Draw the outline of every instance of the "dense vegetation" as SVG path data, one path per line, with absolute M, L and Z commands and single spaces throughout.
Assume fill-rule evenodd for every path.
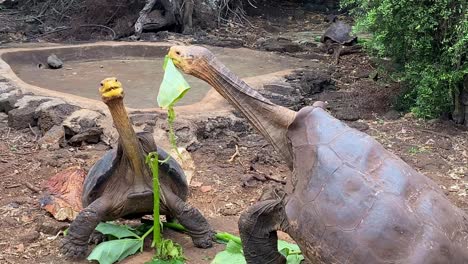
M 351 14 L 356 18 L 355 31 L 367 31 L 373 35 L 372 40 L 368 43 L 368 47 L 379 56 L 392 58 L 400 67 L 396 76 L 403 82 L 407 88 L 400 101 L 400 105 L 409 109 L 419 117 L 430 118 L 452 111 L 455 119 L 464 112 L 460 97 L 464 93 L 468 93 L 468 87 L 463 88 L 463 79 L 468 76 L 467 54 L 468 48 L 468 8 L 467 1 L 453 0 L 425 0 L 421 1 L 399 0 L 341 0 L 342 6 L 350 9 Z

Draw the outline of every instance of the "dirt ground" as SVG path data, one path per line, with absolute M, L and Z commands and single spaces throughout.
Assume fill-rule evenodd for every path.
M 391 109 L 393 94 L 400 89 L 398 84 L 387 81 L 384 75 L 376 81 L 368 76 L 377 70 L 366 54 L 355 54 L 342 57 L 339 65 L 332 65 L 329 57 L 311 58 L 311 53 L 304 52 L 293 56 L 308 59 L 316 59 L 328 64 L 335 89 L 322 91 L 312 95 L 309 100 L 325 100 L 329 102 L 331 113 L 352 126 L 373 136 L 388 149 L 439 184 L 451 201 L 461 208 L 468 208 L 468 132 L 466 128 L 456 126 L 449 121 L 441 120 L 420 121 L 409 114 L 403 115 Z M 108 147 L 102 144 L 63 148 L 53 151 L 40 149 L 37 143 L 38 138 L 35 129 L 15 130 L 8 127 L 6 114 L 0 113 L 0 263 L 66 263 L 58 251 L 61 232 L 69 223 L 56 221 L 39 206 L 44 181 L 58 172 L 71 166 L 79 166 L 87 170 L 101 157 Z M 266 141 L 250 129 L 243 131 L 210 131 L 199 135 L 200 146 L 191 152 L 197 168 L 190 187 L 190 203 L 200 209 L 216 229 L 236 233 L 237 218 L 243 210 L 257 201 L 263 190 L 273 185 L 281 185 L 290 172 Z M 257 27 L 248 34 L 236 34 L 238 28 L 235 24 L 210 33 L 213 38 L 241 39 L 245 46 L 254 46 L 258 39 L 268 36 L 291 35 L 301 36 L 299 32 L 307 31 L 312 32 L 324 30 L 323 14 L 309 13 L 301 13 L 291 20 L 287 15 L 280 19 L 271 19 L 267 16 L 250 19 Z M 167 235 L 183 244 L 189 259 L 188 263 L 208 263 L 223 246 L 218 245 L 213 249 L 205 251 L 194 249 L 185 236 L 170 231 Z M 141 263 L 149 258 L 149 252 L 129 259 L 124 263 Z M 238 146 L 240 155 L 233 161 L 229 161 Z M 251 180 L 252 176 L 262 180 Z

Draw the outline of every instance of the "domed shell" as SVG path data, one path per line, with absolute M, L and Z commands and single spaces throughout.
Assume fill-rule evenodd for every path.
M 123 151 L 120 142 L 117 148 L 107 151 L 102 158 L 97 161 L 92 167 L 86 177 L 83 186 L 82 204 L 85 207 L 98 198 L 101 194 L 101 188 L 110 178 L 117 167 L 122 157 Z M 177 188 L 173 190 L 181 199 L 186 200 L 188 193 L 188 183 L 184 171 L 174 158 L 170 157 L 168 161 L 159 165 L 160 175 L 159 173 L 160 178 L 166 176 L 171 183 L 172 181 L 171 188 Z M 143 148 L 145 155 L 157 149 L 160 161 L 166 159 L 169 155 L 166 151 L 159 147 L 157 147 L 150 133 L 142 132 L 136 134 Z
M 348 24 L 344 22 L 340 21 L 335 21 L 337 22 L 332 23 L 322 36 L 321 39 L 321 43 L 325 43 L 327 39 L 333 40 L 332 41 L 343 45 L 348 44 L 350 44 L 358 39 L 357 38 L 356 36 L 351 36 L 350 34 L 352 30 L 352 27 Z
M 285 209 L 288 221 L 293 227 L 292 237 L 302 245 L 320 245 L 319 252 L 322 261 L 333 263 L 437 263 L 418 259 L 423 256 L 426 260 L 433 258 L 442 263 L 468 263 L 468 223 L 464 212 L 450 203 L 438 186 L 428 178 L 417 172 L 399 158 L 386 150 L 370 136 L 349 127 L 320 108 L 307 107 L 300 110 L 288 131 L 294 157 L 294 168 L 293 183 L 295 188 L 286 205 Z M 303 248 L 303 253 L 316 252 L 310 248 Z M 431 244 L 436 250 L 426 249 L 425 244 Z M 310 259 L 316 258 L 311 254 Z

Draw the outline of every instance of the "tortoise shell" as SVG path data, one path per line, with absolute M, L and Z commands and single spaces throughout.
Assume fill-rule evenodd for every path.
M 102 188 L 110 179 L 120 162 L 123 155 L 123 149 L 119 142 L 118 148 L 107 151 L 103 157 L 97 161 L 87 174 L 84 182 L 82 199 L 83 207 L 85 207 L 101 196 Z M 183 170 L 176 160 L 170 157 L 168 161 L 159 166 L 160 171 L 159 175 L 161 183 L 165 183 L 169 184 L 171 188 L 182 200 L 186 201 L 188 194 L 188 184 L 185 174 Z M 137 136 L 144 152 L 145 157 L 148 153 L 157 150 L 160 160 L 166 159 L 169 155 L 166 151 L 156 145 L 151 134 L 146 132 L 139 132 Z M 152 175 L 150 172 L 148 175 Z
M 293 184 L 294 190 L 286 202 L 285 209 L 290 227 L 289 233 L 296 240 L 307 257 L 328 263 L 468 263 L 468 224 L 467 215 L 460 209 L 454 206 L 434 182 L 416 171 L 398 157 L 384 149 L 382 145 L 368 135 L 351 128 L 333 117 L 321 108 L 307 107 L 299 111 L 295 120 L 288 130 L 288 138 L 291 143 L 294 160 Z
M 330 40 L 333 42 L 338 43 L 344 45 L 348 44 L 352 44 L 357 40 L 357 36 L 351 36 L 350 34 L 352 30 L 352 27 L 348 24 L 344 22 L 340 21 L 335 21 L 337 22 L 332 23 L 322 36 L 321 38 L 321 42 L 324 43 L 328 40 Z

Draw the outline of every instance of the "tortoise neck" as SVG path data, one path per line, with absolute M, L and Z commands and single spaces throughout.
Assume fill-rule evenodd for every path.
M 288 128 L 295 118 L 296 112 L 284 107 L 274 104 L 264 97 L 233 73 L 214 57 L 213 57 L 208 60 L 201 62 L 199 67 L 193 75 L 207 82 L 215 89 L 238 110 L 245 116 L 252 126 L 270 142 L 278 153 L 284 157 L 291 170 L 292 168 L 292 154 L 290 151 L 286 135 Z
M 124 105 L 123 100 L 120 98 L 106 102 L 111 114 L 116 128 L 119 134 L 119 140 L 122 147 L 125 155 L 128 159 L 132 168 L 135 173 L 135 178 L 140 178 L 139 176 L 143 177 L 145 163 L 144 159 L 141 154 L 142 149 L 141 148 L 136 134 L 131 123 Z

